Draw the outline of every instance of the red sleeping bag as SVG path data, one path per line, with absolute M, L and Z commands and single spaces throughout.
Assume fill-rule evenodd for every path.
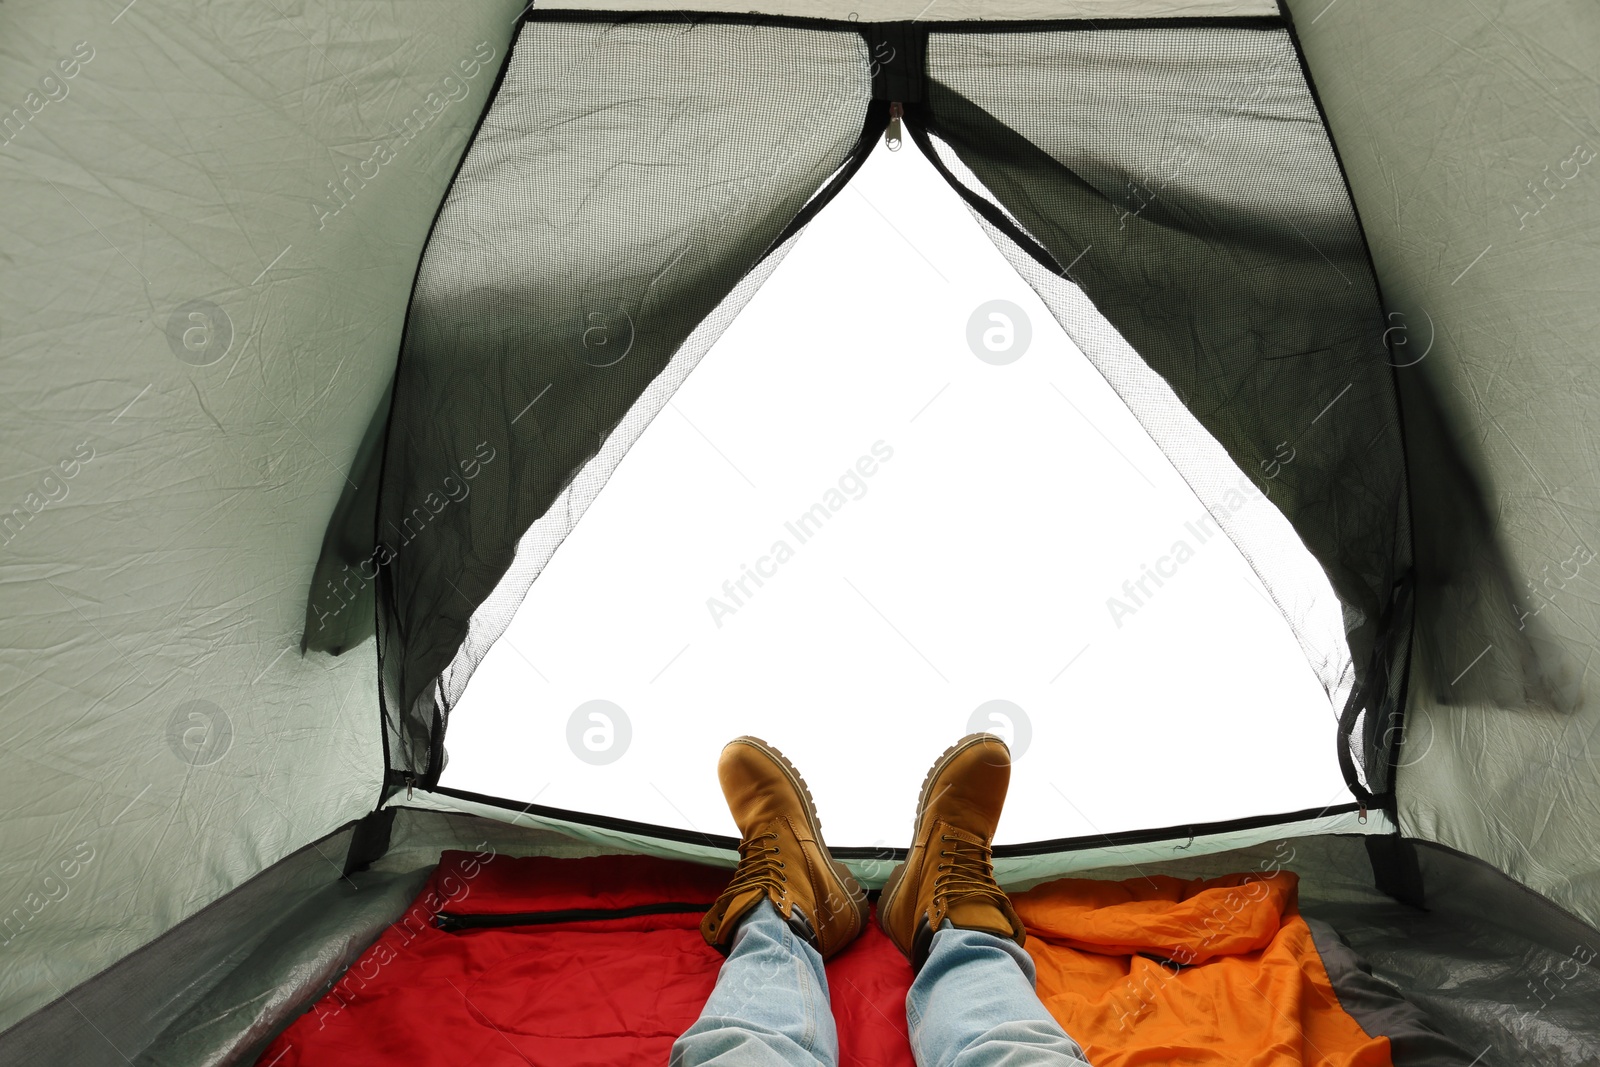
M 561 859 L 447 851 L 416 901 L 316 1004 L 273 1042 L 256 1062 L 264 1067 L 462 1067 L 616 1067 L 666 1064 L 673 1041 L 696 1020 L 714 986 L 723 957 L 701 940 L 698 921 L 729 881 L 730 871 L 691 863 L 632 856 Z M 906 1032 L 904 1001 L 913 976 L 907 962 L 874 924 L 826 969 L 839 1034 L 841 1067 L 915 1067 Z

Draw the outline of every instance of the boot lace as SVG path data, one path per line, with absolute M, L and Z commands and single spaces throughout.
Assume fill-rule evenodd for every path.
M 953 848 L 940 850 L 939 856 L 950 861 L 937 864 L 933 896 L 936 903 L 948 903 L 952 898 L 979 896 L 1003 908 L 1010 901 L 994 880 L 991 849 L 988 845 L 970 843 L 952 835 L 941 835 L 941 842 L 953 844 Z
M 742 840 L 739 846 L 741 860 L 730 883 L 719 898 L 718 903 L 729 901 L 746 890 L 757 887 L 768 889 L 781 899 L 787 896 L 785 862 L 778 858 L 779 850 L 774 843 L 780 837 L 776 831 L 764 831 Z

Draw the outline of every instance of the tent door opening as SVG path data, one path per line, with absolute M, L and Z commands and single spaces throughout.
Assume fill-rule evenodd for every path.
M 776 269 L 650 422 L 550 558 L 452 711 L 445 788 L 717 835 L 732 830 L 713 775 L 717 750 L 729 737 L 753 732 L 779 746 L 804 768 L 835 846 L 896 846 L 929 759 L 960 733 L 985 728 L 1008 737 L 1017 759 L 1002 844 L 1321 808 L 1349 800 L 1333 751 L 1336 711 L 1269 591 L 1188 484 L 920 150 L 893 152 L 885 142 L 783 252 Z M 1330 606 L 1327 583 L 1260 485 L 1232 467 L 1239 490 L 1225 506 L 1297 558 L 1290 579 Z

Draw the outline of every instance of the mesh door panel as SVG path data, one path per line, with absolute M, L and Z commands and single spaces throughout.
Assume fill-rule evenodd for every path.
M 1186 26 L 930 35 L 928 101 L 923 119 L 992 197 L 1045 267 L 1071 279 L 1240 469 L 1259 483 L 1324 570 L 1341 603 L 1344 628 L 1358 678 L 1391 649 L 1391 592 L 1409 565 L 1409 531 L 1398 411 L 1382 308 L 1363 237 L 1340 168 L 1286 27 L 1278 26 Z M 1307 639 L 1310 617 L 1280 600 L 1331 695 L 1339 691 L 1336 662 Z M 1262 577 L 1284 570 L 1268 541 L 1235 540 Z M 1368 748 L 1357 766 L 1365 781 L 1380 788 L 1383 757 Z M 1358 701 L 1381 701 L 1389 687 L 1355 692 Z
M 1101 372 L 1212 515 L 1218 527 L 1249 562 L 1291 630 L 1337 715 L 1350 695 L 1354 674 L 1337 599 L 1331 595 L 1320 569 L 1282 513 L 1273 507 L 1242 507 L 1247 476 L 1169 387 L 1139 356 L 1071 281 L 1045 267 L 993 223 L 974 211 L 975 218 L 1023 279 L 1035 290 L 1079 350 Z M 930 142 L 951 173 L 969 189 L 982 187 L 942 140 Z M 1262 486 L 1272 499 L 1270 479 Z
M 865 43 L 855 32 L 714 22 L 541 21 L 534 17 L 521 30 L 500 87 L 443 206 L 423 257 L 402 346 L 384 457 L 379 514 L 379 643 L 390 764 L 420 777 L 440 769 L 434 746 L 442 733 L 435 684 L 467 639 L 477 649 L 502 631 L 513 607 L 496 600 L 471 620 L 513 563 L 521 537 L 560 497 L 682 345 L 760 259 L 816 190 L 846 161 L 860 136 L 871 92 Z

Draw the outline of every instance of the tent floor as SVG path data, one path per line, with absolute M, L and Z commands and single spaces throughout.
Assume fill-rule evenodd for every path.
M 370 869 L 343 879 L 338 875 L 353 831 L 349 826 L 281 861 L 157 940 L 0 1035 L 0 1061 L 81 1065 L 249 1064 L 266 1043 L 325 991 L 414 897 L 443 849 L 493 849 L 504 855 L 586 856 L 616 851 L 556 834 L 467 815 L 400 809 L 389 852 Z M 1376 890 L 1362 837 L 1328 835 L 1280 840 L 1225 852 L 1081 872 L 1079 876 L 1113 878 L 1158 873 L 1192 877 L 1281 866 L 1299 873 L 1301 911 L 1331 923 L 1380 976 L 1425 1010 L 1436 1025 L 1490 1064 L 1500 1061 L 1563 1067 L 1600 1060 L 1600 967 L 1586 966 L 1600 946 L 1593 929 L 1479 861 L 1434 845 L 1417 846 L 1429 897 L 1426 912 L 1398 903 Z

